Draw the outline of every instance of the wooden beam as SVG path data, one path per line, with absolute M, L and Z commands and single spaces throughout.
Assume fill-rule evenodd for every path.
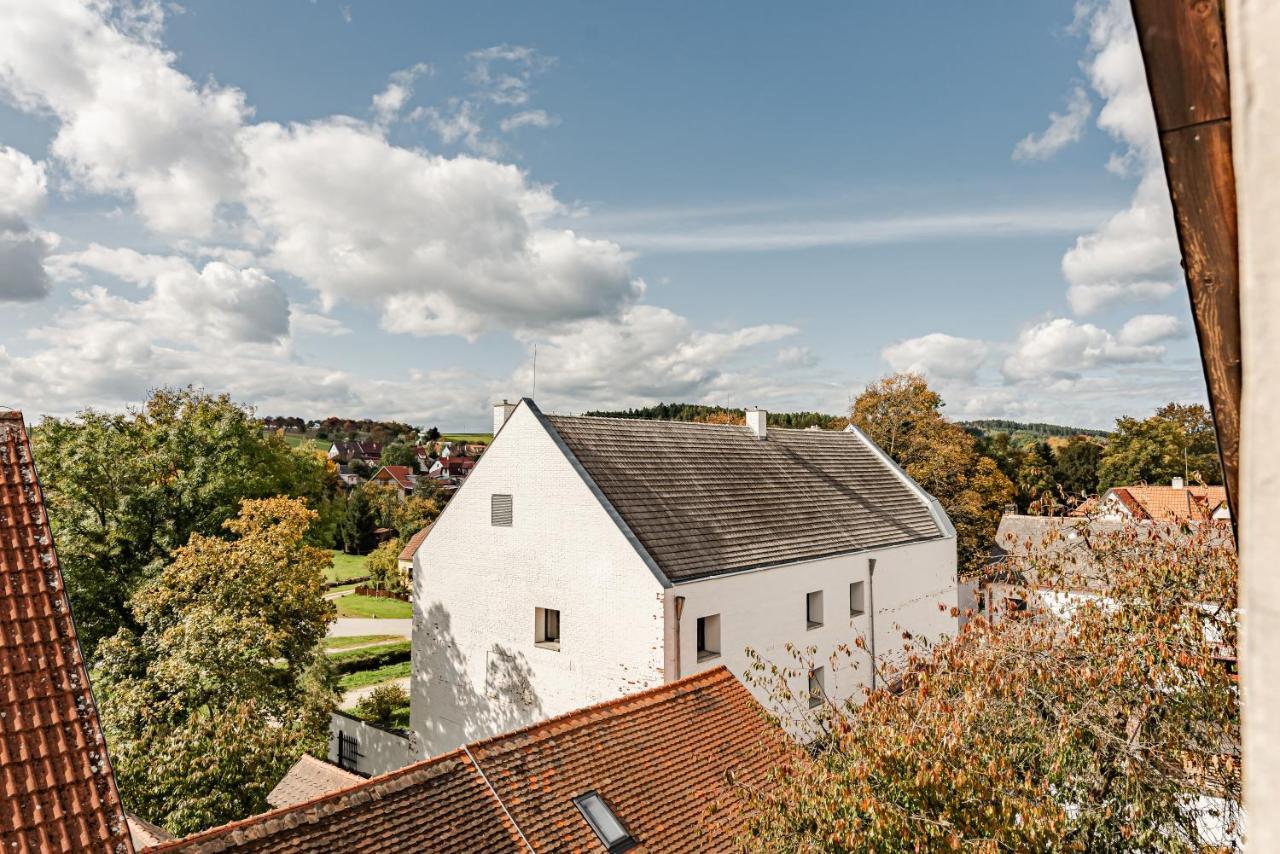
M 1235 184 L 1231 147 L 1231 109 L 1222 0 L 1130 0 L 1155 114 L 1190 300 L 1215 427 L 1233 523 L 1239 519 L 1238 490 L 1241 381 L 1239 278 Z

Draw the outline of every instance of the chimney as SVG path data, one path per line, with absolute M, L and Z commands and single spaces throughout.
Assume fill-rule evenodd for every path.
M 493 403 L 493 434 L 496 436 L 515 409 L 517 404 L 509 403 L 505 398 L 499 403 Z
M 1184 478 L 1180 477 L 1173 477 L 1171 484 L 1172 488 L 1177 489 L 1184 489 Z
M 746 424 L 759 439 L 765 440 L 767 436 L 767 411 L 754 407 L 746 410 Z

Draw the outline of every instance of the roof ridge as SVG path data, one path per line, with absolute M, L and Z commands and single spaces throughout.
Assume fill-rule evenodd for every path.
M 538 730 L 549 730 L 571 721 L 580 725 L 589 722 L 584 719 L 621 705 L 632 704 L 638 707 L 646 707 L 660 702 L 669 696 L 676 696 L 729 680 L 738 681 L 724 664 L 698 672 L 667 683 L 576 709 L 530 725 L 469 743 L 465 747 L 481 749 L 495 742 L 503 741 L 530 734 Z
M 434 765 L 441 764 L 451 759 L 456 759 L 466 764 L 470 764 L 461 747 L 442 754 L 415 762 L 403 767 L 321 795 L 309 800 L 259 813 L 236 821 L 210 828 L 151 847 L 147 851 L 160 851 L 184 846 L 194 842 L 220 837 L 245 827 L 263 823 L 270 819 L 311 808 L 332 800 L 404 777 L 416 772 L 427 770 Z

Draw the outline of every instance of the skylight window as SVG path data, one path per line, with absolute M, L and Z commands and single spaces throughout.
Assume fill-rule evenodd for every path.
M 638 844 L 605 801 L 594 790 L 573 799 L 575 805 L 609 852 L 620 852 L 628 850 Z

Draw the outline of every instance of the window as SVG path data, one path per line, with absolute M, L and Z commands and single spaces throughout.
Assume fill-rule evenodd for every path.
M 824 668 L 820 666 L 813 668 L 810 672 L 808 682 L 809 700 L 808 702 L 809 708 L 815 708 L 821 705 L 825 696 L 824 673 Z
M 599 838 L 608 852 L 619 852 L 628 850 L 638 844 L 609 806 L 594 790 L 573 799 L 573 802 L 589 825 Z
M 697 661 L 703 661 L 720 656 L 720 614 L 697 618 Z
M 535 608 L 535 645 L 544 648 L 559 650 L 560 646 L 560 613 L 558 609 L 540 608 Z
M 812 629 L 823 626 L 823 591 L 815 591 L 807 594 L 806 608 L 807 616 L 807 628 Z
M 865 587 L 865 582 L 859 581 L 850 584 L 849 589 L 849 603 L 850 617 L 862 616 L 866 612 Z
M 491 494 L 491 526 L 511 527 L 513 518 L 513 500 L 511 494 Z

